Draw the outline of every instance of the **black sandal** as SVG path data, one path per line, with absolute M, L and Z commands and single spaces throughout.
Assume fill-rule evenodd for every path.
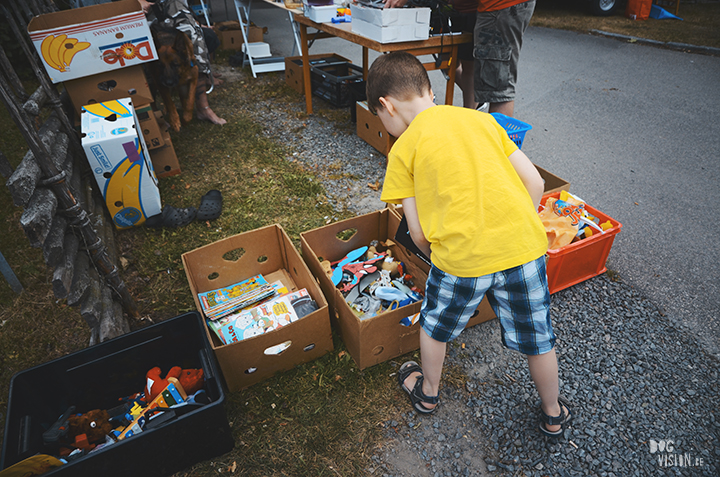
M 439 396 L 428 396 L 423 393 L 422 386 L 424 379 L 422 373 L 422 369 L 415 361 L 408 361 L 402 365 L 398 373 L 398 381 L 402 389 L 407 393 L 412 405 L 416 411 L 422 414 L 432 414 L 437 409 L 439 401 Z M 415 384 L 412 390 L 403 385 L 406 378 L 416 372 L 420 372 L 421 374 L 417 379 Z M 434 408 L 428 408 L 422 403 L 435 404 Z
M 540 407 L 541 417 L 541 421 L 539 425 L 540 432 L 549 437 L 558 437 L 562 435 L 565 429 L 571 420 L 573 415 L 568 402 L 564 397 L 560 396 L 558 401 L 561 411 L 560 416 L 548 416 Z M 546 427 L 546 425 L 561 425 L 560 429 L 556 431 L 549 431 Z M 565 412 L 565 407 L 567 410 L 567 415 Z
M 162 213 L 148 218 L 146 219 L 145 224 L 148 227 L 154 228 L 165 227 L 179 227 L 187 225 L 195 219 L 197 212 L 194 207 L 184 208 L 179 209 L 171 206 L 166 206 L 162 208 Z
M 215 220 L 221 215 L 222 207 L 222 196 L 220 191 L 216 190 L 210 190 L 201 198 L 201 202 L 196 217 L 198 221 L 204 221 Z

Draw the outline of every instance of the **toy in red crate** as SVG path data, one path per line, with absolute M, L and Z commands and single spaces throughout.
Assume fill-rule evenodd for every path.
M 549 290 L 551 294 L 603 273 L 607 270 L 605 264 L 615 237 L 623 225 L 566 191 L 562 191 L 543 196 L 540 215 L 548 235 L 549 247 L 547 254 L 547 270 Z

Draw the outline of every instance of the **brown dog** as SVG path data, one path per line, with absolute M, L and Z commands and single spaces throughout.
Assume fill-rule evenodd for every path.
M 154 80 L 165 106 L 167 119 L 174 131 L 179 132 L 181 125 L 181 120 L 172 97 L 172 92 L 177 90 L 182 108 L 182 124 L 187 124 L 192 120 L 194 112 L 196 91 L 198 80 L 198 67 L 196 62 L 192 43 L 188 36 L 182 32 L 173 28 L 153 27 L 153 35 L 159 59 L 151 64 L 151 69 Z

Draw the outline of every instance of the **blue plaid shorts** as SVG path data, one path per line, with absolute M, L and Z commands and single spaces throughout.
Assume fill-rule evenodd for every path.
M 432 266 L 426 285 L 426 295 L 421 309 L 420 318 L 421 326 L 429 336 L 438 341 L 447 342 L 456 338 L 465 327 L 486 294 L 490 305 L 499 319 L 502 331 L 502 342 L 505 347 L 518 351 L 526 355 L 544 354 L 554 347 L 556 339 L 550 319 L 550 296 L 548 287 L 544 256 L 533 261 L 514 268 L 479 277 L 456 277 Z

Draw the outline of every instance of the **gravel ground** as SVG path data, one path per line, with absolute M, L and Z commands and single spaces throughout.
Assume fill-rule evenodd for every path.
M 627 284 L 602 275 L 553 295 L 552 312 L 556 330 L 562 392 L 571 402 L 575 418 L 561 439 L 544 438 L 537 429 L 539 400 L 521 355 L 501 348 L 497 319 L 466 330 L 449 348 L 447 364 L 459 367 L 469 376 L 464 389 L 444 388 L 440 410 L 430 417 L 420 416 L 410 410 L 383 424 L 388 442 L 375 453 L 368 475 L 389 476 L 546 476 L 634 476 L 657 475 L 720 476 L 720 388 L 718 381 L 720 362 L 706 352 L 687 330 L 675 327 L 659 308 Z M 302 103 L 282 105 L 261 102 L 249 113 L 268 126 L 264 133 L 290 146 L 291 154 L 288 158 L 316 171 L 336 209 L 362 214 L 385 207 L 369 184 L 382 183 L 386 159 L 357 136 L 318 115 L 302 117 Z

